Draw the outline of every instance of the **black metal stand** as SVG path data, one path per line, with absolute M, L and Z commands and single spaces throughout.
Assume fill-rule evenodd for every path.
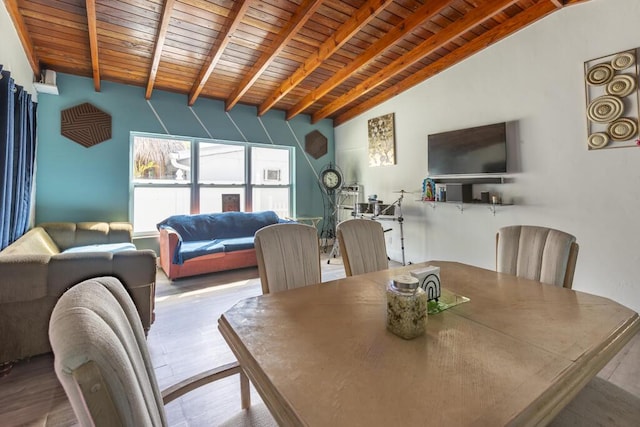
M 403 224 L 404 220 L 402 212 L 402 203 L 405 191 L 400 189 L 400 197 L 391 204 L 369 218 L 372 220 L 391 220 L 398 221 L 400 228 L 401 243 L 402 265 L 406 266 Z M 334 243 L 327 262 L 329 264 L 332 257 L 336 258 L 339 248 L 336 232 L 334 227 L 332 235 L 334 238 Z M 398 212 L 398 216 L 393 218 L 381 218 L 392 206 L 397 206 Z M 355 210 L 352 214 L 355 217 L 359 216 L 358 215 Z M 384 230 L 385 233 L 391 230 L 391 229 Z M 361 218 L 365 218 L 365 216 L 361 214 Z M 333 215 L 335 218 L 335 210 Z
M 334 200 L 333 201 L 334 194 L 327 194 L 328 200 L 328 205 L 325 210 L 323 221 L 323 227 L 320 236 L 323 248 L 323 252 L 326 253 L 328 248 L 327 242 L 330 240 L 336 241 L 336 212 L 337 208 Z M 333 248 L 331 252 L 333 255 Z
M 405 191 L 400 189 L 400 197 L 390 205 L 371 218 L 375 220 L 378 216 L 383 215 L 392 206 L 397 206 L 398 210 L 398 214 L 397 218 L 395 218 L 398 222 L 400 226 L 401 245 L 402 261 L 402 265 L 405 266 L 406 264 L 405 256 L 404 237 L 403 225 L 404 219 L 402 213 L 402 202 L 404 195 Z
M 327 260 L 327 264 L 331 264 L 330 263 L 331 258 L 335 258 L 339 251 L 339 246 L 337 238 L 337 215 L 339 207 L 339 203 L 336 203 L 332 213 L 333 221 L 333 226 L 332 233 L 333 243 L 331 251 Z M 326 245 L 325 247 L 325 254 L 326 252 Z
M 334 200 L 334 208 L 332 214 L 333 219 L 334 218 L 332 238 L 333 236 L 333 245 L 331 251 L 327 260 L 327 264 L 330 264 L 331 258 L 336 258 L 339 254 L 340 249 L 339 244 L 337 237 L 338 213 L 340 209 L 344 209 L 353 210 L 352 208 L 348 208 L 344 207 L 344 202 L 347 197 L 343 194 L 343 190 L 339 190 L 336 194 L 336 200 Z M 326 245 L 324 251 L 326 254 Z M 352 212 L 351 216 L 355 215 Z
M 391 204 L 370 218 L 372 220 L 391 220 L 398 221 L 400 227 L 401 245 L 402 261 L 402 265 L 405 266 L 406 264 L 405 253 L 403 224 L 404 220 L 402 212 L 402 203 L 405 191 L 400 189 L 400 197 L 395 201 Z M 398 216 L 393 218 L 382 218 L 381 216 L 385 214 L 392 206 L 397 206 L 398 212 Z M 388 229 L 383 232 L 389 231 Z

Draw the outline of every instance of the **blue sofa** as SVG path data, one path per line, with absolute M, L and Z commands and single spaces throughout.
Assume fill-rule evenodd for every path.
M 171 280 L 184 277 L 252 266 L 257 265 L 254 243 L 255 232 L 265 226 L 288 221 L 280 219 L 274 211 L 265 211 L 261 212 L 234 212 L 188 215 L 174 215 L 157 224 L 160 235 L 160 263 L 164 272 Z

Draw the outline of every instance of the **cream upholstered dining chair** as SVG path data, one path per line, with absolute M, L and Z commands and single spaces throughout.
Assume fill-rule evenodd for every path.
M 291 289 L 321 282 L 320 257 L 319 242 L 316 228 L 308 225 L 296 223 L 282 223 L 268 226 L 260 229 L 256 232 L 254 241 L 256 252 L 259 272 L 263 294 Z
M 574 236 L 565 232 L 549 228 L 537 226 L 516 225 L 500 228 L 496 236 L 496 267 L 497 271 L 539 281 L 545 283 L 564 287 L 571 289 L 579 247 Z
M 80 425 L 85 426 L 167 426 L 164 405 L 198 387 L 235 374 L 240 374 L 241 390 L 241 405 L 243 409 L 249 408 L 228 421 L 228 425 L 276 425 L 274 420 L 263 405 L 257 405 L 250 408 L 249 381 L 236 362 L 219 367 L 187 379 L 161 392 L 158 386 L 150 358 L 141 322 L 132 300 L 119 280 L 113 277 L 99 277 L 82 282 L 67 290 L 58 301 L 53 311 L 49 325 L 49 335 L 54 355 L 55 372 L 65 391 Z
M 382 270 L 388 268 L 388 259 L 386 251 L 386 245 L 383 228 L 377 221 L 366 219 L 351 219 L 341 222 L 337 227 L 337 236 L 339 243 L 340 250 L 343 260 L 346 275 L 350 276 Z

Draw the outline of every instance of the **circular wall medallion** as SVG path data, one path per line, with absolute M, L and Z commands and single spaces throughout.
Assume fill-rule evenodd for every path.
M 595 85 L 600 85 L 608 83 L 612 79 L 614 75 L 614 70 L 611 65 L 604 63 L 603 64 L 599 64 L 592 67 L 588 70 L 586 79 L 590 84 Z
M 626 141 L 632 139 L 637 133 L 637 126 L 636 122 L 632 119 L 626 118 L 620 118 L 607 126 L 607 130 L 612 139 L 618 141 Z
M 601 123 L 609 123 L 619 118 L 623 112 L 623 103 L 621 99 L 615 96 L 609 95 L 604 95 L 597 98 L 590 103 L 587 113 L 588 117 L 593 121 Z
M 590 148 L 595 149 L 603 148 L 607 145 L 609 141 L 609 137 L 607 133 L 603 132 L 599 132 L 590 135 L 588 139 L 588 144 Z
M 615 56 L 611 62 L 612 67 L 616 70 L 622 70 L 627 68 L 635 64 L 635 57 L 632 53 L 628 52 L 624 52 Z
M 606 91 L 608 94 L 620 97 L 625 97 L 631 94 L 636 88 L 636 81 L 633 75 L 626 74 L 621 74 L 613 77 L 613 78 L 606 86 Z

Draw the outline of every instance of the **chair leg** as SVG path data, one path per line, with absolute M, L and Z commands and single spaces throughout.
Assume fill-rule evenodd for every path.
M 245 373 L 241 369 L 240 374 L 241 400 L 241 405 L 242 409 L 247 409 L 251 406 L 251 402 L 249 382 L 248 378 Z

